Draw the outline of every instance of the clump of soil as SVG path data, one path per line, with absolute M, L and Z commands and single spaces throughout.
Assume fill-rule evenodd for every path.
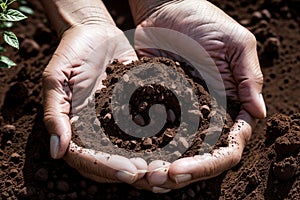
M 251 153 L 243 161 L 243 167 L 238 170 L 239 176 L 230 177 L 234 172 L 228 173 L 226 179 L 228 182 L 223 184 L 224 189 L 221 192 L 225 198 L 240 199 L 244 199 L 247 197 L 251 199 L 299 199 L 299 191 L 300 187 L 299 182 L 299 178 L 300 170 L 299 166 L 300 146 L 300 113 L 296 113 L 290 116 L 277 113 L 267 118 L 266 124 L 265 139 L 258 143 L 256 147 L 253 145 Z M 227 186 L 232 189 L 230 191 L 226 191 Z M 250 157 L 253 157 L 253 160 L 246 160 Z
M 116 60 L 109 65 L 106 71 L 107 77 L 103 82 L 105 87 L 95 93 L 95 105 L 97 119 L 88 116 L 91 112 L 87 109 L 80 114 L 79 120 L 73 123 L 73 138 L 76 143 L 82 146 L 114 154 L 120 154 L 125 156 L 132 155 L 133 152 L 138 153 L 148 160 L 162 159 L 164 160 L 173 161 L 181 157 L 190 156 L 210 151 L 214 148 L 222 146 L 227 146 L 227 136 L 235 118 L 239 110 L 239 105 L 231 106 L 231 113 L 235 113 L 234 117 L 227 114 L 224 108 L 218 104 L 217 100 L 209 94 L 204 82 L 190 76 L 191 66 L 161 57 L 155 58 L 146 58 L 124 65 Z M 100 123 L 100 128 L 85 128 L 88 121 L 94 123 L 98 119 Z M 220 141 L 217 143 L 220 135 L 222 136 Z M 80 121 L 85 120 L 84 124 Z

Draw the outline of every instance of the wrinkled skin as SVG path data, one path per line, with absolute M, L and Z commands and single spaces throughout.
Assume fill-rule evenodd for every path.
M 147 174 L 148 185 L 141 179 L 139 187 L 162 193 L 175 189 L 183 187 L 193 182 L 213 177 L 234 166 L 240 161 L 244 147 L 251 136 L 252 130 L 256 122 L 256 118 L 264 118 L 266 115 L 265 103 L 261 94 L 262 90 L 263 76 L 259 64 L 256 48 L 256 40 L 253 34 L 239 24 L 223 12 L 207 1 L 201 0 L 169 1 L 129 0 L 134 19 L 137 26 L 136 36 L 137 50 L 139 56 L 165 56 L 177 59 L 181 59 L 175 54 L 171 54 L 162 50 L 154 48 L 156 43 L 160 48 L 162 43 L 167 43 L 166 46 L 174 52 L 180 52 L 180 56 L 187 57 L 192 60 L 201 60 L 203 55 L 198 54 L 194 54 L 195 49 L 191 48 L 182 48 L 187 44 L 172 33 L 162 34 L 157 33 L 161 28 L 178 32 L 187 36 L 197 42 L 207 53 L 212 59 L 221 75 L 225 88 L 226 95 L 233 100 L 239 101 L 242 105 L 241 109 L 235 123 L 231 129 L 229 136 L 229 145 L 216 150 L 211 154 L 206 154 L 202 156 L 197 155 L 193 157 L 183 158 L 167 164 L 162 161 L 155 161 L 149 164 L 148 171 L 154 171 Z M 213 87 L 218 88 L 218 84 Z M 144 48 L 149 46 L 151 49 Z M 154 32 L 150 30 L 154 28 Z
M 101 88 L 101 82 L 105 75 L 105 68 L 109 61 L 118 58 L 122 63 L 130 62 L 137 59 L 134 49 L 130 45 L 123 33 L 112 23 L 106 21 L 99 25 L 97 24 L 80 25 L 72 27 L 63 33 L 60 43 L 43 74 L 44 106 L 44 120 L 47 128 L 51 136 L 51 156 L 54 158 L 64 158 L 69 165 L 77 169 L 82 175 L 101 182 L 121 182 L 132 183 L 144 175 L 147 166 L 145 160 L 138 158 L 129 159 L 116 155 L 110 155 L 100 152 L 95 152 L 92 150 L 79 148 L 75 143 L 71 142 L 71 121 L 77 117 L 70 119 L 70 113 L 73 117 L 87 104 L 88 100 L 94 94 L 95 90 Z M 110 159 L 106 159 L 109 155 Z M 97 165 L 93 164 L 97 161 Z

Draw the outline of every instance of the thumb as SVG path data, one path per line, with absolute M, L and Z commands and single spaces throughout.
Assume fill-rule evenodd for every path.
M 43 89 L 44 111 L 44 120 L 46 127 L 48 131 L 51 135 L 50 142 L 50 152 L 51 156 L 55 159 L 62 158 L 64 155 L 69 144 L 71 137 L 71 127 L 69 119 L 71 93 L 66 81 L 67 79 L 63 73 L 56 72 L 50 71 L 46 69 L 43 75 Z
M 233 75 L 238 84 L 238 95 L 241 103 L 245 110 L 249 112 L 253 117 L 258 118 L 262 118 L 266 117 L 266 108 L 264 100 L 262 95 L 263 75 L 260 68 L 259 61 L 256 49 L 256 40 L 253 34 L 247 30 L 242 33 L 239 41 L 242 41 L 238 44 L 233 45 L 238 46 L 233 53 L 231 62 L 230 63 L 232 69 Z

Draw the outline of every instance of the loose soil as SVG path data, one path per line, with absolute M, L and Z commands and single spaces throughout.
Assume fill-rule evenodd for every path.
M 191 76 L 192 67 L 186 64 L 173 61 L 164 57 L 150 58 L 144 58 L 140 60 L 124 65 L 116 60 L 107 67 L 107 77 L 103 82 L 105 87 L 96 92 L 94 103 L 90 102 L 88 106 L 80 112 L 78 121 L 73 123 L 73 139 L 79 146 L 109 153 L 121 155 L 128 157 L 141 156 L 148 162 L 159 159 L 172 162 L 179 158 L 209 152 L 214 148 L 228 146 L 227 137 L 230 128 L 240 109 L 240 104 L 232 102 L 228 102 L 228 115 L 225 108 L 218 104 L 217 100 L 209 94 L 204 81 Z M 92 114 L 95 108 L 97 120 Z
M 268 115 L 267 119 L 260 120 L 253 132 L 253 136 L 245 148 L 241 162 L 233 168 L 212 179 L 195 183 L 181 189 L 173 191 L 167 194 L 153 194 L 149 192 L 138 190 L 126 184 L 100 184 L 84 178 L 75 170 L 71 168 L 62 160 L 52 160 L 49 155 L 49 137 L 42 120 L 43 116 L 41 92 L 41 75 L 58 43 L 58 39 L 47 23 L 44 14 L 38 1 L 33 0 L 29 3 L 35 11 L 28 19 L 16 25 L 13 29 L 20 39 L 21 47 L 19 51 L 8 49 L 6 54 L 17 62 L 19 66 L 9 69 L 0 69 L 0 107 L 0 199 L 148 199 L 267 199 L 300 199 L 300 170 L 298 164 L 300 160 L 299 144 L 300 130 L 299 98 L 300 92 L 300 30 L 299 1 L 294 0 L 286 1 L 281 0 L 231 1 L 211 0 L 215 4 L 254 33 L 258 41 L 258 50 L 260 62 L 264 76 L 264 96 L 266 100 Z M 134 27 L 128 9 L 127 1 L 122 1 L 114 4 L 109 1 L 104 1 L 120 29 L 127 30 Z

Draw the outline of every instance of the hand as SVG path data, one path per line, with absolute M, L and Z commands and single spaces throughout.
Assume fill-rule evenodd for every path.
M 260 68 L 256 48 L 256 41 L 254 36 L 247 30 L 219 9 L 207 1 L 201 0 L 171 1 L 129 0 L 134 19 L 137 26 L 135 41 L 137 51 L 139 56 L 163 56 L 172 58 L 177 60 L 188 61 L 201 69 L 201 75 L 216 91 L 219 94 L 240 102 L 242 106 L 228 137 L 229 143 L 228 147 L 224 147 L 214 150 L 212 154 L 198 155 L 177 160 L 164 166 L 162 161 L 155 161 L 151 163 L 148 168 L 149 172 L 147 176 L 148 184 L 141 184 L 141 187 L 158 192 L 166 192 L 172 189 L 180 188 L 196 181 L 210 178 L 216 176 L 235 165 L 240 161 L 244 147 L 251 136 L 252 130 L 256 122 L 256 118 L 263 118 L 267 115 L 262 93 L 263 76 Z M 222 90 L 225 90 L 225 95 L 222 94 Z M 217 70 L 213 69 L 215 65 Z
M 130 62 L 137 59 L 135 52 L 127 40 L 122 31 L 117 28 L 108 14 L 103 5 L 99 5 L 102 15 L 92 20 L 86 20 L 87 23 L 74 23 L 64 31 L 59 45 L 43 74 L 44 110 L 44 120 L 47 128 L 51 136 L 50 142 L 51 156 L 56 159 L 59 158 L 64 158 L 69 165 L 75 168 L 83 175 L 99 182 L 123 182 L 132 183 L 143 176 L 147 166 L 146 162 L 140 158 L 129 159 L 116 155 L 110 155 L 110 159 L 106 159 L 108 155 L 104 153 L 88 149 L 81 148 L 71 141 L 71 131 L 70 114 L 75 115 L 83 108 L 94 93 L 101 85 L 102 78 L 105 78 L 105 69 L 109 62 L 116 58 L 123 63 Z M 73 6 L 72 0 L 66 9 Z M 62 11 L 64 7 L 60 7 Z M 98 5 L 91 7 L 94 8 Z

